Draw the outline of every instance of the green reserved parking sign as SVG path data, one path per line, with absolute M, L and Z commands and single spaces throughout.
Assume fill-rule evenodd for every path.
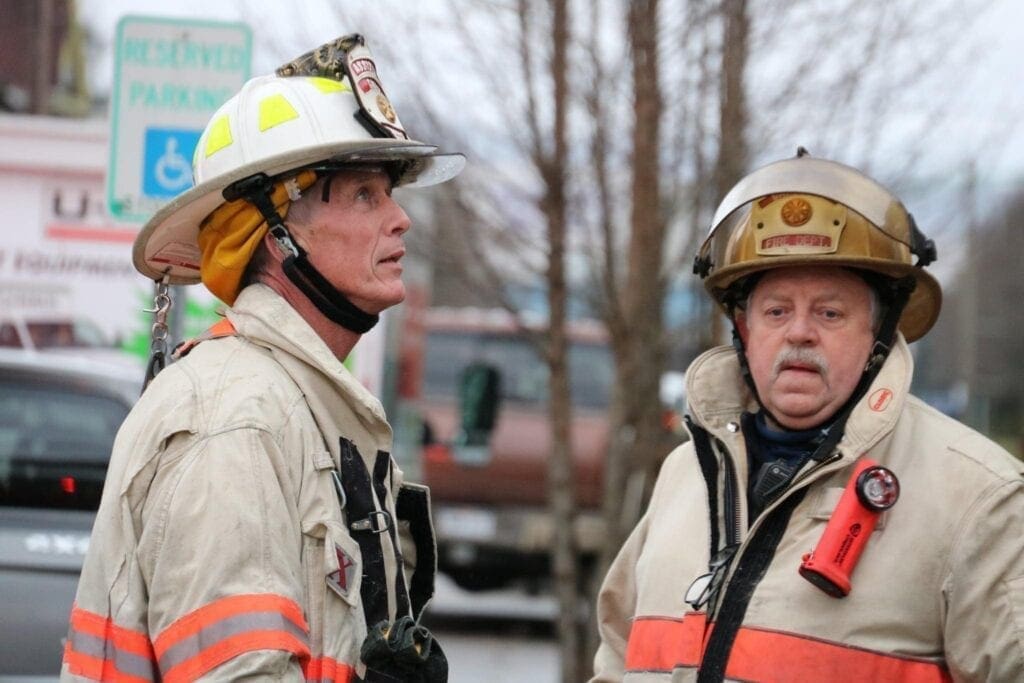
M 125 15 L 117 25 L 110 116 L 111 134 L 106 194 L 108 214 L 117 221 L 144 223 L 160 206 L 192 186 L 191 163 L 193 152 L 203 129 L 215 111 L 249 79 L 251 70 L 252 34 L 246 24 Z

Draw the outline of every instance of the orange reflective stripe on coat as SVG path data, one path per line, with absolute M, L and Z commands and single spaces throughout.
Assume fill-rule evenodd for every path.
M 155 653 L 165 682 L 190 681 L 203 675 L 230 659 L 244 653 L 259 650 L 280 650 L 290 652 L 305 664 L 309 659 L 308 628 L 299 605 L 290 599 L 271 594 L 229 596 L 208 604 L 180 618 L 160 634 L 154 642 Z
M 653 619 L 647 618 L 638 618 L 633 622 L 627 646 L 625 661 L 626 671 L 670 671 L 678 666 L 695 667 L 700 663 L 706 620 L 704 613 L 688 613 L 682 619 L 664 618 Z
M 311 683 L 349 683 L 354 680 L 355 671 L 351 666 L 326 657 L 318 657 L 310 660 L 304 667 L 304 678 Z
M 945 666 L 929 660 L 898 656 L 784 632 L 744 627 L 739 630 L 726 669 L 726 677 L 770 683 L 799 680 L 846 681 L 897 680 L 907 683 L 944 683 L 953 680 Z M 677 667 L 697 667 L 701 658 L 702 644 L 705 640 L 705 614 L 687 614 L 683 619 L 661 618 L 639 618 L 634 621 L 627 647 L 626 671 L 670 671 Z
M 154 681 L 158 678 L 153 648 L 146 634 L 116 625 L 108 618 L 82 609 L 75 605 L 71 611 L 69 633 L 65 648 L 64 659 L 70 673 L 89 679 L 100 681 L 113 681 L 121 683 L 138 683 Z

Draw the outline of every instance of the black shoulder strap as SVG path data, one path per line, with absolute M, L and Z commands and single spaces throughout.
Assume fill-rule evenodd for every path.
M 775 555 L 776 549 L 781 541 L 793 512 L 805 496 L 807 488 L 795 492 L 775 508 L 761 524 L 753 538 L 748 541 L 748 545 L 735 570 L 725 594 L 699 668 L 697 679 L 698 683 L 721 683 L 725 678 L 725 672 L 731 651 L 755 588 L 764 576 Z
M 341 482 L 345 496 L 349 530 L 360 547 L 362 567 L 361 597 L 367 627 L 372 628 L 380 622 L 388 620 L 388 597 L 386 571 L 380 534 L 389 534 L 396 549 L 394 521 L 386 510 L 379 509 L 374 500 L 374 491 L 382 502 L 386 496 L 386 481 L 390 473 L 390 457 L 381 451 L 376 455 L 372 479 L 353 441 L 340 437 Z M 402 561 L 400 555 L 396 558 L 398 566 L 395 578 L 396 588 L 396 615 L 400 617 L 408 613 L 409 607 L 407 592 L 402 571 Z
M 410 578 L 409 595 L 413 618 L 418 620 L 427 604 L 434 594 L 434 582 L 437 569 L 436 543 L 430 516 L 429 489 L 423 486 L 404 482 L 400 488 L 396 504 L 396 513 L 399 520 L 408 523 L 415 550 L 416 558 L 415 568 Z
M 708 432 L 694 423 L 690 416 L 684 416 L 688 429 L 693 439 L 695 449 L 701 471 L 705 480 L 708 495 L 710 539 L 709 552 L 712 558 L 719 549 L 718 498 L 718 467 L 717 458 L 713 450 Z

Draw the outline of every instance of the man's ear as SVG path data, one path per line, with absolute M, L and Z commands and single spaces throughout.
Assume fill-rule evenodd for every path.
M 748 344 L 749 334 L 749 328 L 747 324 L 745 311 L 741 309 L 737 309 L 734 315 L 734 325 L 745 348 Z

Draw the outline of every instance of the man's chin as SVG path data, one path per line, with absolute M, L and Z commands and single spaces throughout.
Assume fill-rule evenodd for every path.
M 792 401 L 783 400 L 776 403 L 769 408 L 772 414 L 782 427 L 793 430 L 807 429 L 820 424 L 828 419 L 831 415 L 828 406 L 822 406 L 820 402 Z
M 374 314 L 379 314 L 391 307 L 401 303 L 406 299 L 406 293 L 404 287 L 398 290 L 370 298 L 363 298 L 349 297 L 350 301 L 361 310 L 367 313 Z

